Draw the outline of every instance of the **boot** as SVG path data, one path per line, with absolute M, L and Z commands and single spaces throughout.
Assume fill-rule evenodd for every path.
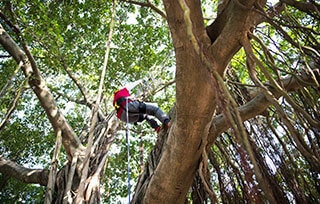
M 151 127 L 152 127 L 158 134 L 161 128 L 155 120 L 151 118 L 146 117 L 146 120 Z
M 164 128 L 168 129 L 170 127 L 170 123 L 171 123 L 170 119 L 165 119 L 163 124 Z

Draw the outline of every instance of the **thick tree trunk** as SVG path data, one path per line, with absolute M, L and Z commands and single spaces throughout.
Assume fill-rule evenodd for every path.
M 157 203 L 161 202 L 170 203 L 184 203 L 186 195 L 192 183 L 203 152 L 207 144 L 207 138 L 209 133 L 209 129 L 215 108 L 215 90 L 212 76 L 202 58 L 203 55 L 208 57 L 207 60 L 211 61 L 215 69 L 222 74 L 232 56 L 240 49 L 239 39 L 247 36 L 245 34 L 254 23 L 246 21 L 248 17 L 255 13 L 248 9 L 243 9 L 244 6 L 252 7 L 255 1 L 247 2 L 243 5 L 233 2 L 227 9 L 229 17 L 219 30 L 215 30 L 218 34 L 218 38 L 209 40 L 204 27 L 200 1 L 185 1 L 190 10 L 189 17 L 193 23 L 189 26 L 185 20 L 185 12 L 179 4 L 179 1 L 164 1 L 164 2 L 167 14 L 167 19 L 171 32 L 176 55 L 176 121 L 174 121 L 167 140 L 163 147 L 163 151 L 158 165 L 151 178 L 145 195 L 144 202 L 149 203 Z M 196 39 L 201 52 L 199 54 L 189 38 L 191 34 Z M 188 33 L 188 28 L 192 28 L 192 34 Z M 239 19 L 243 19 L 243 24 L 239 23 Z M 214 44 L 210 45 L 213 40 Z
M 163 147 L 163 151 L 158 165 L 151 178 L 144 200 L 147 203 L 183 203 L 187 192 L 191 185 L 202 153 L 205 146 L 211 120 L 214 108 L 213 97 L 214 96 L 212 79 L 208 70 L 204 68 L 204 64 L 190 41 L 186 30 L 187 28 L 184 22 L 183 13 L 179 5 L 178 1 L 166 1 L 165 3 L 169 25 L 172 32 L 176 56 L 176 105 L 176 121 L 174 121 L 167 140 Z M 193 2 L 191 13 L 192 19 L 198 20 L 199 25 L 194 31 L 197 38 L 203 38 L 205 33 L 199 1 Z
M 211 75 L 206 65 L 192 43 L 188 34 L 188 26 L 184 17 L 184 12 L 177 1 L 164 1 L 168 22 L 172 35 L 176 56 L 176 106 L 175 119 L 169 132 L 161 136 L 148 161 L 147 166 L 138 183 L 133 203 L 184 203 L 186 195 L 195 177 L 205 146 L 209 148 L 221 133 L 229 128 L 228 120 L 222 115 L 213 117 L 215 106 L 215 89 Z M 185 1 L 190 9 L 189 16 L 192 22 L 193 34 L 204 56 L 211 60 L 212 64 L 219 74 L 223 75 L 227 65 L 232 57 L 241 47 L 241 39 L 246 39 L 256 24 L 261 23 L 261 15 L 255 10 L 255 6 L 262 7 L 267 1 L 231 1 L 226 4 L 215 22 L 207 29 L 210 39 L 206 35 L 202 19 L 199 1 L 190 1 Z M 243 121 L 251 118 L 263 112 L 270 104 L 262 92 L 238 109 Z M 288 91 L 305 86 L 292 78 L 282 81 Z M 303 80 L 312 81 L 311 77 L 307 77 Z M 280 93 L 274 92 L 275 96 L 280 97 Z M 271 191 L 270 199 L 274 198 Z M 210 132 L 207 131 L 211 124 Z

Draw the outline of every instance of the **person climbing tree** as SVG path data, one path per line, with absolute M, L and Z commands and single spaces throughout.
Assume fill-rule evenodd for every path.
M 162 124 L 166 128 L 168 128 L 170 124 L 170 120 L 168 116 L 157 106 L 150 103 L 143 102 L 134 99 L 130 97 L 130 91 L 144 80 L 139 80 L 134 82 L 130 83 L 118 90 L 114 92 L 114 96 L 113 105 L 117 112 L 117 117 L 122 121 L 127 122 L 127 118 L 126 109 L 128 112 L 128 123 L 134 123 L 141 122 L 146 120 L 151 127 L 158 133 L 161 128 L 158 124 L 156 120 L 149 116 L 155 116 Z M 126 108 L 127 104 L 129 109 Z

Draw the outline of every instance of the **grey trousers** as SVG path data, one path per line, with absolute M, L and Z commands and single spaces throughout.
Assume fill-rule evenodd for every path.
M 154 128 L 154 122 L 150 122 L 153 121 L 155 121 L 148 116 L 152 116 L 156 117 L 161 123 L 163 123 L 170 118 L 158 107 L 150 103 L 141 102 L 137 101 L 132 101 L 128 103 L 128 115 L 129 123 L 133 123 L 140 122 L 144 120 L 146 120 L 150 125 L 150 126 Z M 123 109 L 120 119 L 121 120 L 125 122 L 127 121 L 126 114 L 126 106 L 124 106 Z M 139 109 L 140 103 L 141 103 L 145 104 L 146 108 L 145 109 L 145 113 L 141 113 L 141 110 Z

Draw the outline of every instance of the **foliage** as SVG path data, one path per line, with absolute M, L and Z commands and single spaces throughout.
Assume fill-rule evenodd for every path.
M 111 13 L 110 8 L 113 2 L 99 1 L 36 1 L 7 1 L 0 3 L 1 8 L 12 8 L 10 9 L 1 9 L 9 20 L 18 25 L 24 39 L 28 45 L 48 85 L 53 92 L 59 106 L 70 124 L 79 136 L 84 130 L 91 113 L 90 109 L 81 103 L 84 98 L 77 84 L 70 77 L 70 73 L 90 96 L 89 101 L 93 101 L 97 91 L 98 82 L 102 65 Z M 143 78 L 149 79 L 147 86 L 140 89 L 153 88 L 162 86 L 173 77 L 168 68 L 173 66 L 172 48 L 167 27 L 163 26 L 164 20 L 149 10 L 121 2 L 117 9 L 115 32 L 112 41 L 113 47 L 108 64 L 106 81 L 104 89 L 105 103 L 101 106 L 107 113 L 111 111 L 112 93 L 120 86 L 128 82 Z M 40 165 L 48 168 L 50 162 L 55 140 L 52 130 L 41 107 L 28 87 L 26 87 L 18 101 L 17 107 L 4 129 L 0 132 L 1 150 L 0 154 L 23 165 L 32 167 Z M 115 143 L 114 148 L 123 150 L 110 154 L 106 177 L 107 188 L 114 189 L 109 195 L 113 197 L 126 196 L 126 173 L 120 169 L 125 169 L 126 154 L 124 138 Z M 13 96 L 24 79 L 20 71 L 14 74 L 14 70 L 18 67 L 8 58 L 3 58 L 0 63 L 0 87 L 4 88 L 8 78 L 12 76 L 10 86 L 4 90 L 6 94 L 0 98 L 1 102 L 1 120 L 5 116 Z M 10 179 L 6 188 L 1 190 L 15 194 L 11 189 L 25 188 L 20 190 L 28 196 L 21 199 L 28 203 L 28 198 L 35 198 L 34 192 L 36 187 L 23 187 L 23 184 Z M 173 89 L 168 87 L 165 95 L 159 94 L 159 102 L 167 110 L 172 106 L 173 100 L 169 102 L 164 101 L 173 94 Z M 143 142 L 146 150 L 143 154 L 144 159 L 152 144 L 154 133 L 149 132 L 149 137 Z M 138 135 L 132 133 L 131 155 L 135 155 L 139 148 L 139 141 L 134 139 Z M 133 161 L 139 161 L 139 158 L 134 158 L 131 163 L 133 180 L 138 176 L 138 165 Z M 4 27 L 16 41 L 22 43 L 16 34 L 8 27 Z M 149 99 L 157 102 L 157 96 Z M 60 165 L 64 162 L 66 158 L 61 158 Z M 157 79 L 152 78 L 153 73 L 157 75 Z M 7 194 L 1 194 L 3 200 Z M 133 22 L 128 21 L 129 15 Z M 143 124 L 144 130 L 148 127 Z M 43 196 L 40 192 L 39 199 Z M 153 69 L 152 74 L 149 69 Z M 120 133 L 118 137 L 123 137 Z M 19 200 L 17 196 L 14 200 Z M 123 182 L 119 183 L 120 178 Z
M 9 179 L 6 184 L 5 188 L 0 191 L 0 203 L 13 203 L 17 202 L 22 203 L 42 203 L 43 201 L 44 193 L 43 195 L 44 190 L 43 187 L 36 185 L 26 185 L 23 183 L 14 179 Z M 3 179 L 2 175 L 0 175 L 0 178 L 3 182 L 2 178 Z
M 283 202 L 319 202 L 319 174 L 315 160 L 319 162 L 319 129 L 311 122 L 320 120 L 319 88 L 307 87 L 295 92 L 282 94 L 267 110 L 244 123 L 245 138 L 233 129 L 226 130 L 208 149 L 208 182 L 221 203 L 258 202 L 267 196 L 262 191 L 254 167 L 256 161 L 266 183 L 273 184 L 272 192 Z M 112 1 L 47 1 L 31 0 L 9 1 L 0 2 L 0 8 L 6 18 L 1 18 L 0 22 L 20 46 L 26 42 L 59 107 L 82 142 L 87 142 L 87 127 L 90 121 L 92 104 L 96 97 L 110 23 Z M 112 92 L 127 83 L 139 79 L 145 79 L 145 83 L 135 90 L 135 95 L 147 101 L 156 102 L 166 113 L 171 110 L 176 100 L 174 79 L 175 63 L 171 37 L 165 19 L 148 7 L 139 6 L 121 0 L 117 8 L 115 27 L 104 86 L 103 101 L 99 108 L 106 114 L 113 112 L 112 101 Z M 18 67 L 1 47 L 0 54 L 0 119 L 9 118 L 4 127 L 0 129 L 0 155 L 25 166 L 49 168 L 54 149 L 55 137 L 50 124 L 42 108 Z M 320 35 L 319 17 L 307 13 L 289 5 L 285 10 L 258 26 L 250 37 L 254 55 L 260 63 L 254 67 L 258 81 L 269 87 L 271 78 L 280 83 L 282 77 L 297 75 L 302 71 L 309 70 L 309 66 L 318 54 Z M 102 198 L 103 202 L 110 203 L 120 202 L 127 197 L 127 159 L 125 133 L 125 127 L 122 122 L 108 154 L 106 169 L 102 178 L 104 194 Z M 248 69 L 248 53 L 241 48 L 231 59 L 225 78 L 225 83 L 238 107 L 246 104 L 261 92 Z M 143 122 L 137 126 L 130 126 L 130 150 L 131 184 L 132 190 L 144 166 L 148 155 L 156 142 L 156 134 Z M 36 185 L 26 185 L 0 174 L 0 202 L 44 202 L 44 188 Z M 201 1 L 205 24 L 209 26 L 214 19 L 218 8 L 217 1 Z M 195 199 L 195 195 L 204 189 L 198 174 L 188 196 L 189 200 Z M 225 114 L 224 100 L 218 102 L 217 114 Z M 18 26 L 21 33 L 21 37 L 9 26 L 8 22 Z M 63 166 L 67 156 L 60 154 L 59 167 Z M 156 6 L 164 10 L 162 3 L 157 0 L 151 2 Z M 18 100 L 15 105 L 12 114 L 8 114 L 16 96 Z M 209 202 L 207 191 L 202 201 Z M 249 140 L 249 149 L 243 141 Z M 317 159 L 313 160 L 315 154 Z

